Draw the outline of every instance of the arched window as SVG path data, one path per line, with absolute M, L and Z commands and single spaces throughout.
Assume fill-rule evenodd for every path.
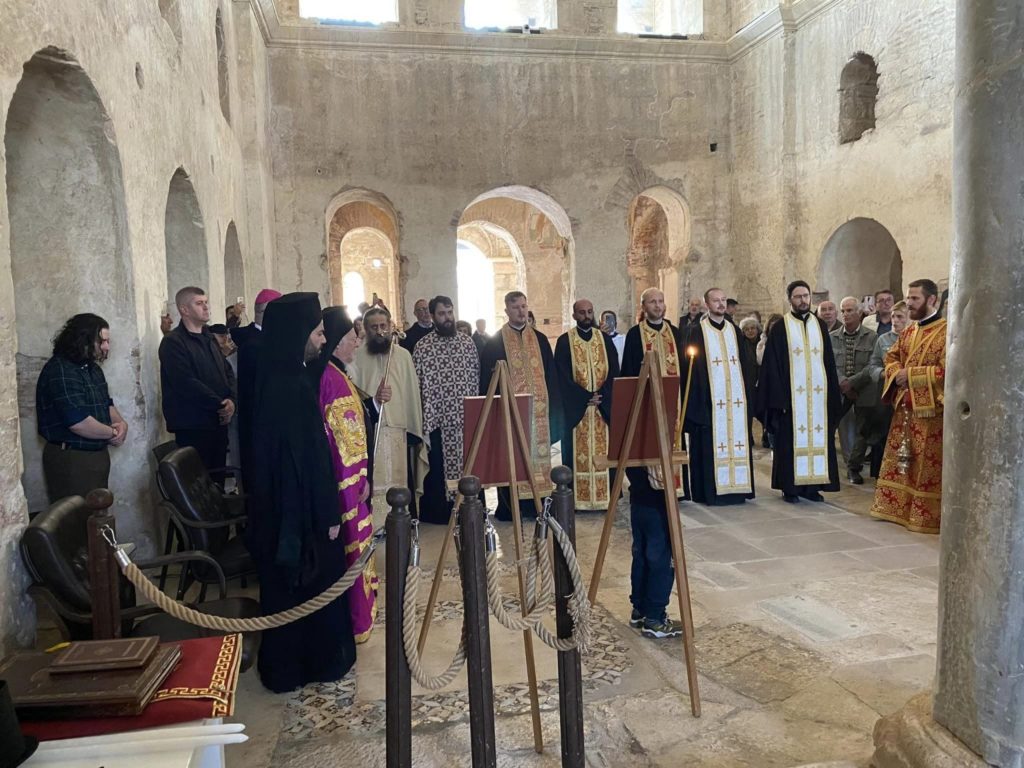
M 352 271 L 346 273 L 343 278 L 343 304 L 350 310 L 350 316 L 355 317 L 358 312 L 358 306 L 366 301 L 364 280 L 361 274 L 357 272 Z
M 501 29 L 512 27 L 528 26 L 535 29 L 557 29 L 557 0 L 465 0 L 464 11 L 464 27 L 471 29 Z
M 879 90 L 878 85 L 879 74 L 875 60 L 869 55 L 863 52 L 857 52 L 844 67 L 841 74 L 840 89 L 840 115 L 839 122 L 840 144 L 858 141 L 866 131 L 876 128 L 875 107 Z
M 315 19 L 327 23 L 366 25 L 375 25 L 399 21 L 397 0 L 299 0 L 299 15 L 303 18 Z
M 700 35 L 703 31 L 703 0 L 618 0 L 617 28 L 618 32 L 627 34 L 672 35 Z

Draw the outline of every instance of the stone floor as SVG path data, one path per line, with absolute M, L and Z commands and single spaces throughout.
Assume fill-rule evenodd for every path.
M 703 715 L 691 717 L 680 641 L 651 641 L 628 628 L 629 548 L 628 504 L 620 505 L 598 601 L 594 651 L 584 659 L 587 759 L 591 766 L 686 766 L 705 768 L 732 766 L 867 765 L 874 722 L 931 685 L 935 663 L 938 539 L 868 518 L 873 486 L 845 486 L 825 504 L 786 505 L 768 486 L 768 456 L 758 457 L 759 498 L 740 507 L 709 508 L 684 502 L 681 506 L 690 576 Z M 311 686 L 290 696 L 266 694 L 254 673 L 243 676 L 237 712 L 252 740 L 228 753 L 229 766 L 314 768 L 347 764 L 384 766 L 384 632 L 380 626 L 360 651 L 356 669 L 341 683 Z M 499 765 L 560 766 L 555 652 L 536 644 L 545 753 L 533 752 L 521 636 L 491 622 Z M 413 763 L 419 767 L 470 766 L 465 674 L 437 694 L 413 687 Z M 454 568 L 448 567 L 427 651 L 427 664 L 435 673 L 448 663 L 461 626 L 460 592 Z M 588 581 L 604 515 L 578 516 L 578 549 Z M 430 576 L 443 531 L 429 526 L 423 532 L 425 577 Z M 507 563 L 503 569 L 506 593 L 514 592 L 514 571 Z M 506 550 L 511 547 L 511 525 L 498 524 Z

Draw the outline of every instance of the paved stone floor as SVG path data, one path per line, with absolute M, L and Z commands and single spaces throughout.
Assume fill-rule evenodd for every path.
M 846 484 L 824 504 L 787 505 L 768 486 L 768 456 L 760 456 L 757 468 L 760 497 L 739 507 L 709 508 L 684 502 L 681 508 L 691 583 L 703 716 L 691 717 L 680 641 L 648 641 L 628 627 L 630 544 L 627 503 L 620 505 L 598 601 L 594 650 L 584 661 L 587 757 L 591 766 L 783 767 L 805 765 L 863 766 L 872 752 L 871 733 L 875 721 L 931 686 L 935 662 L 938 537 L 913 534 L 867 516 L 873 489 L 870 481 L 860 488 Z M 263 691 L 254 672 L 243 676 L 236 719 L 246 723 L 252 741 L 228 752 L 228 765 L 250 767 L 384 766 L 384 632 L 381 625 L 360 649 L 356 670 L 340 683 L 312 686 L 295 694 L 276 696 Z M 560 766 L 555 652 L 537 644 L 545 754 L 533 752 L 521 635 L 491 623 L 499 765 Z M 468 714 L 464 674 L 443 691 L 432 693 L 413 687 L 413 762 L 417 767 L 470 766 Z M 461 627 L 460 591 L 454 568 L 448 568 L 427 650 L 427 666 L 438 672 L 449 660 Z M 604 515 L 578 515 L 578 551 L 588 581 Z M 434 565 L 443 530 L 430 526 L 423 531 L 425 580 Z M 514 593 L 514 572 L 507 562 L 503 570 L 506 593 Z M 498 524 L 503 543 L 511 550 L 511 526 Z

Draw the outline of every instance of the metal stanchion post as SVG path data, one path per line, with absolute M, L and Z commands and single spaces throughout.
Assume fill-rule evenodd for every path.
M 410 547 L 412 522 L 408 508 L 411 498 L 411 492 L 405 488 L 392 488 L 387 492 L 386 499 L 391 508 L 386 524 L 386 768 L 411 768 L 411 676 L 403 644 L 403 608 L 406 586 L 406 574 L 410 558 Z
M 485 561 L 485 511 L 478 498 L 481 488 L 480 479 L 471 476 L 462 478 L 459 488 L 463 501 L 459 511 L 460 558 L 465 616 L 465 637 L 470 715 L 472 766 L 476 768 L 496 768 L 496 752 L 493 690 L 489 632 L 489 618 Z
M 101 531 L 105 526 L 114 531 L 116 525 L 114 516 L 109 509 L 113 503 L 113 496 L 108 489 L 95 489 L 86 496 L 86 504 L 94 513 L 87 519 L 87 535 L 88 567 L 92 613 L 93 638 L 97 640 L 117 638 L 121 636 L 119 570 L 110 548 L 104 539 Z
M 578 648 L 557 653 L 559 689 L 562 764 L 563 768 L 582 768 L 585 764 L 585 749 L 583 724 L 582 681 L 580 652 Z M 567 466 L 557 466 L 551 472 L 551 478 L 556 487 L 552 495 L 551 513 L 575 546 L 575 521 L 574 494 L 569 486 L 573 474 Z M 572 637 L 573 625 L 568 603 L 574 589 L 569 569 L 560 547 L 555 546 L 554 572 L 557 637 L 562 638 Z

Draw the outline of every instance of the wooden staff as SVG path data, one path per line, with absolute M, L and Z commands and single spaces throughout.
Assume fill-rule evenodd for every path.
M 397 341 L 405 338 L 405 334 L 400 330 L 395 328 L 390 332 L 391 339 L 383 377 L 381 383 L 378 387 L 386 385 L 388 380 L 394 348 Z M 374 437 L 373 454 L 375 458 L 379 442 L 384 414 L 387 403 L 381 403 L 379 412 L 378 423 L 378 427 L 375 431 Z

